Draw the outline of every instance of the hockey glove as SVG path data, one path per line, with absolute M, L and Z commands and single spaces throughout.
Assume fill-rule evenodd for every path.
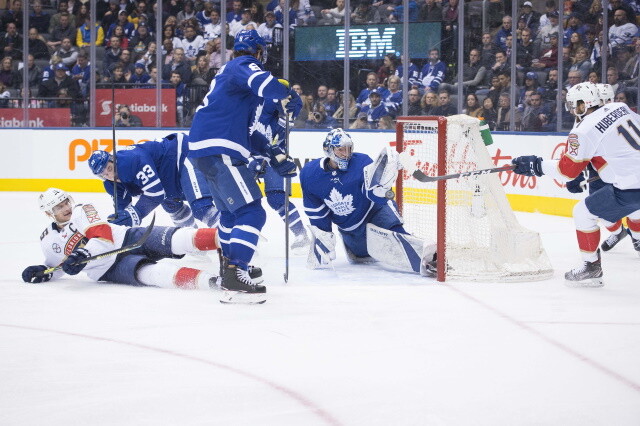
M 89 251 L 83 248 L 78 248 L 72 252 L 62 264 L 62 268 L 64 272 L 70 275 L 75 275 L 82 271 L 85 267 L 87 263 L 79 263 L 86 259 L 92 256 Z
M 134 207 L 130 206 L 123 210 L 119 210 L 116 215 L 109 215 L 107 219 L 110 223 L 129 227 L 136 226 L 140 225 L 141 219 L 138 213 Z
M 249 159 L 249 163 L 247 164 L 247 168 L 255 174 L 255 178 L 257 178 L 261 175 L 265 173 L 266 169 L 266 167 L 265 160 L 261 158 L 250 157 Z
M 48 267 L 44 265 L 34 265 L 26 268 L 22 273 L 22 278 L 24 282 L 33 283 L 38 283 L 45 282 L 49 281 L 52 277 L 54 273 L 42 274 Z
M 288 114 L 292 114 L 291 115 L 294 120 L 299 114 L 302 109 L 303 105 L 302 101 L 300 97 L 297 92 L 292 89 L 289 93 L 289 101 L 285 107 Z
M 581 193 L 585 190 L 586 186 L 584 173 L 580 173 L 576 178 L 566 183 L 566 187 L 569 192 L 574 193 Z
M 524 156 L 518 157 L 512 160 L 512 164 L 515 165 L 514 173 L 527 176 L 536 176 L 540 177 L 544 174 L 542 170 L 542 158 L 534 155 L 529 156 Z
M 283 149 L 276 145 L 273 145 L 269 147 L 270 166 L 281 176 L 286 177 L 294 177 L 297 175 L 296 170 L 296 165 L 292 158 L 286 155 Z

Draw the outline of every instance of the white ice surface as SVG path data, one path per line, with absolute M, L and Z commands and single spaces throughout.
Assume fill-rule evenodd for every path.
M 375 265 L 349 265 L 340 250 L 334 271 L 308 271 L 303 257 L 292 257 L 289 285 L 284 285 L 283 222 L 270 210 L 257 264 L 264 268 L 269 299 L 265 305 L 245 306 L 219 304 L 216 292 L 168 290 L 91 283 L 83 274 L 40 285 L 24 284 L 19 277 L 24 267 L 43 262 L 37 238 L 48 223 L 37 208 L 36 193 L 0 193 L 2 220 L 0 299 L 0 425 L 535 425 L 640 425 L 640 260 L 627 239 L 603 257 L 606 285 L 600 289 L 573 289 L 563 286 L 563 273 L 579 262 L 572 219 L 518 213 L 521 224 L 540 232 L 556 272 L 553 279 L 541 282 L 509 284 L 439 283 L 418 276 L 387 271 Z M 93 202 L 109 211 L 110 203 L 104 194 L 75 194 L 76 202 Z M 191 263 L 216 272 L 216 259 L 209 263 Z M 160 215 L 158 222 L 169 224 L 167 217 Z

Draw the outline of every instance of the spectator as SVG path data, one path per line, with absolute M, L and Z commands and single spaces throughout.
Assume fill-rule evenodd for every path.
M 55 71 L 53 77 L 42 82 L 39 89 L 39 96 L 45 98 L 57 98 L 61 89 L 66 89 L 67 96 L 73 99 L 77 99 L 80 95 L 80 91 L 78 83 L 71 78 L 68 74 L 68 69 L 64 64 L 60 63 L 55 67 Z M 49 106 L 51 107 L 56 105 L 56 101 L 49 99 Z
M 2 60 L 0 68 L 0 82 L 2 82 L 6 88 L 13 89 L 19 89 L 22 84 L 22 73 L 13 70 L 13 59 L 9 56 L 5 56 Z
M 500 50 L 506 51 L 507 45 L 506 47 L 506 42 L 507 36 L 512 35 L 512 19 L 510 15 L 505 15 L 502 19 L 502 25 L 496 34 L 494 41 L 494 43 Z
M 128 83 L 134 83 L 145 84 L 149 82 L 150 78 L 149 74 L 146 71 L 145 65 L 141 63 L 135 63 L 134 71 L 129 79 Z
M 615 67 L 609 67 L 607 70 L 607 83 L 611 85 L 615 94 L 626 89 L 625 84 L 619 80 L 619 73 Z
M 399 77 L 392 75 L 387 79 L 388 93 L 383 101 L 389 112 L 394 118 L 401 113 L 402 109 L 402 101 L 403 93 L 401 89 L 401 82 Z
M 362 90 L 359 95 L 356 99 L 356 105 L 360 108 L 370 103 L 369 94 L 374 90 L 378 89 L 378 83 L 377 74 L 374 72 L 368 72 L 366 80 L 367 87 Z M 380 89 L 382 90 L 386 92 L 386 89 Z M 386 98 L 387 93 L 384 93 Z
M 498 104 L 496 126 L 496 130 L 504 131 L 509 130 L 510 124 L 511 115 L 510 104 L 510 99 L 508 94 L 504 93 L 500 95 Z M 516 118 L 515 122 L 517 123 L 521 121 Z
M 115 127 L 142 127 L 141 119 L 137 116 L 132 114 L 128 105 L 118 105 L 118 110 L 115 116 Z
M 627 95 L 627 92 L 623 90 L 617 93 L 614 100 L 615 102 L 619 102 L 627 104 L 632 111 L 637 112 L 637 108 L 631 103 Z
M 556 100 L 557 89 L 558 83 L 558 69 L 550 69 L 548 75 L 547 79 L 543 87 L 543 99 L 548 102 L 552 102 Z
M 191 80 L 190 84 L 192 85 L 209 86 L 216 74 L 216 70 L 211 68 L 209 64 L 209 57 L 206 55 L 200 55 L 197 60 L 193 71 Z
M 50 30 L 50 39 L 47 43 L 48 47 L 53 51 L 58 48 L 59 48 L 64 38 L 68 38 L 71 40 L 73 40 L 75 36 L 75 25 L 70 24 L 70 20 L 71 16 L 66 11 L 60 14 L 58 21 L 55 24 L 52 17 L 51 23 L 53 24 L 53 29 Z
M 49 50 L 44 39 L 38 32 L 37 28 L 33 27 L 29 31 L 28 52 L 33 55 L 35 59 L 41 59 L 50 60 L 50 55 Z
M 524 98 L 526 91 L 537 91 L 538 85 L 539 87 L 538 81 L 538 77 L 536 73 L 531 71 L 531 72 L 526 73 L 524 81 L 524 86 L 520 89 L 520 93 L 518 101 L 519 107 L 524 104 Z
M 277 22 L 275 15 L 272 11 L 268 11 L 265 15 L 265 22 L 259 25 L 257 31 L 267 44 L 274 44 L 274 33 L 277 29 L 281 29 L 283 28 L 281 24 Z M 338 0 L 343 1 L 345 0 Z
M 370 105 L 364 105 L 358 114 L 357 119 L 352 128 L 384 129 L 389 129 L 393 128 L 393 125 L 389 111 L 383 103 L 381 95 L 377 90 L 373 90 L 369 95 L 370 101 Z M 366 121 L 362 119 L 363 114 L 366 118 Z
M 568 89 L 582 82 L 583 80 L 582 75 L 580 71 L 574 70 L 576 71 L 571 71 L 568 73 L 567 82 L 564 86 Z
M 408 116 L 417 116 L 422 115 L 422 107 L 421 103 L 420 94 L 417 89 L 411 89 L 408 93 Z
M 540 94 L 536 92 L 530 95 L 529 104 L 525 106 L 522 118 L 522 130 L 527 131 L 534 132 L 538 132 L 542 130 L 542 121 L 540 116 L 543 114 L 542 107 L 542 98 Z
M 61 59 L 63 64 L 68 68 L 73 66 L 76 62 L 78 54 L 78 49 L 72 45 L 72 42 L 70 38 L 65 37 L 61 42 L 60 46 L 54 54 Z
M 87 47 L 91 45 L 91 26 L 90 28 L 91 19 L 89 15 L 84 17 L 84 24 L 77 29 L 76 41 L 77 47 Z M 102 46 L 104 41 L 104 32 L 102 27 L 97 21 L 94 25 L 96 29 L 96 33 L 95 46 Z
M 541 15 L 539 21 L 539 27 L 537 28 L 541 29 L 545 26 L 549 24 L 550 20 L 549 19 L 549 15 L 557 11 L 556 0 L 546 0 L 545 3 L 545 9 L 546 13 Z
M 609 22 L 615 21 L 615 12 L 618 10 L 623 10 L 626 14 L 627 22 L 632 22 L 636 19 L 636 15 L 633 9 L 630 5 L 631 1 L 615 0 L 609 0 L 608 10 L 609 18 Z
M 136 4 L 134 9 L 130 10 L 130 14 L 127 20 L 132 23 L 136 29 L 141 22 L 145 22 L 147 20 L 145 19 L 147 12 L 147 5 L 145 1 L 141 0 L 137 0 Z M 186 2 L 184 7 L 186 10 Z
M 113 34 L 114 36 L 114 31 L 117 26 L 121 26 L 123 30 L 123 36 L 129 39 L 132 37 L 135 30 L 135 26 L 128 20 L 128 13 L 124 10 L 120 10 L 118 13 L 117 21 L 110 25 L 109 29 L 107 31 L 106 37 L 110 39 Z
M 381 20 L 378 8 L 372 6 L 371 1 L 367 0 L 360 0 L 357 5 L 355 9 L 351 14 L 351 20 L 352 24 L 356 24 L 360 25 L 367 24 L 373 24 L 380 23 Z
M 635 41 L 634 46 L 634 52 L 632 56 L 628 60 L 623 68 L 624 74 L 628 76 L 630 81 L 629 83 L 634 85 L 636 84 L 640 69 L 640 38 Z
M 547 49 L 541 52 L 539 57 L 532 60 L 532 68 L 537 71 L 541 71 L 548 68 L 556 68 L 558 64 L 558 34 L 553 32 L 550 36 L 550 47 Z
M 313 111 L 309 114 L 308 118 L 304 126 L 309 129 L 332 129 L 338 127 L 338 123 L 336 119 L 326 113 L 324 105 L 320 103 L 315 105 Z
M 35 64 L 35 60 L 33 55 L 29 53 L 27 61 L 27 66 L 28 86 L 30 90 L 37 92 L 39 85 L 42 80 L 43 73 L 42 68 Z
M 204 46 L 204 41 L 203 37 L 197 34 L 195 29 L 192 25 L 187 25 L 184 30 L 184 38 L 180 42 L 178 46 L 174 45 L 174 56 L 176 48 L 181 48 L 183 50 L 185 59 L 190 66 L 194 64 L 198 53 Z
M 591 72 L 590 70 L 588 77 L 588 81 L 593 84 L 598 84 L 600 81 L 599 75 L 597 71 L 593 70 Z
M 456 108 L 451 102 L 449 94 L 446 90 L 441 90 L 438 94 L 438 105 L 432 112 L 433 115 L 440 116 L 449 116 L 457 114 Z
M 526 72 L 530 71 L 531 67 L 532 60 L 534 57 L 534 52 L 535 46 L 532 39 L 531 34 L 531 29 L 525 28 L 522 32 L 521 39 L 517 47 L 516 59 L 516 63 L 519 70 L 526 73 Z
M 401 57 L 401 61 L 399 61 L 396 70 L 395 75 L 399 77 L 404 85 L 410 87 L 419 87 L 419 77 L 420 73 L 418 67 L 414 63 L 410 61 L 409 66 L 409 73 L 408 84 L 405 85 L 403 74 L 402 55 Z
M 46 33 L 48 32 L 51 16 L 47 13 L 42 10 L 42 3 L 39 1 L 35 1 L 32 7 L 33 9 L 29 16 L 29 24 L 31 28 L 37 29 L 38 33 Z
M 103 75 L 107 76 L 112 65 L 119 61 L 122 50 L 120 47 L 120 39 L 114 35 L 110 39 L 109 47 L 106 49 L 103 61 Z
M 429 116 L 435 115 L 433 114 L 438 105 L 438 97 L 436 93 L 432 91 L 426 91 L 421 99 L 422 115 Z
M 128 81 L 128 77 L 131 77 L 125 74 L 125 70 L 122 64 L 118 62 L 114 64 L 110 67 L 109 72 L 103 76 L 103 81 L 111 83 L 116 87 L 126 87 L 124 86 Z
M 426 0 L 422 6 L 420 10 L 419 17 L 420 21 L 429 22 L 438 22 L 442 21 L 442 16 L 443 16 L 441 4 L 435 0 Z
M 241 0 L 233 0 L 232 6 L 232 10 L 228 12 L 227 11 L 226 22 L 230 24 L 234 21 L 238 21 L 239 22 L 242 18 L 242 11 L 243 9 Z
M 323 104 L 325 111 L 328 116 L 333 117 L 336 111 L 340 106 L 337 96 L 337 89 L 333 88 L 328 88 L 327 93 L 326 99 Z
M 319 21 L 319 25 L 342 25 L 344 20 L 345 10 L 345 0 L 335 0 L 335 7 L 331 9 L 324 9 L 320 12 L 323 18 Z
M 465 93 L 474 92 L 478 86 L 482 85 L 485 80 L 487 72 L 486 68 L 481 65 L 480 56 L 480 51 L 477 49 L 472 49 L 469 53 L 469 62 L 463 65 L 463 87 Z M 458 86 L 457 80 L 455 84 L 441 83 L 440 88 L 450 91 L 456 91 Z
M 386 79 L 390 76 L 396 75 L 395 74 L 397 66 L 397 57 L 393 54 L 386 54 L 383 59 L 383 65 L 377 70 L 378 81 L 380 84 L 384 84 Z
M 522 4 L 521 13 L 518 19 L 523 20 L 528 28 L 533 32 L 536 33 L 539 26 L 539 23 L 541 14 L 533 10 L 532 2 L 528 0 Z
M 98 14 L 97 16 L 101 16 L 101 23 L 104 31 L 108 31 L 111 25 L 117 21 L 118 13 L 119 11 L 118 0 L 109 0 L 107 9 L 102 15 Z M 107 41 L 109 38 L 107 35 Z
M 476 93 L 491 98 L 493 105 L 497 105 L 500 94 L 502 91 L 502 86 L 499 79 L 498 75 L 491 76 L 491 83 L 490 88 L 486 92 L 483 90 Z
M 264 8 L 262 4 L 258 2 L 254 2 L 250 4 L 251 16 L 251 21 L 253 21 L 259 24 L 265 22 L 265 17 Z
M 125 36 L 124 32 L 124 28 L 120 25 L 116 24 L 112 33 L 112 37 L 107 38 L 110 42 L 106 43 L 106 47 L 110 47 L 111 40 L 116 36 L 119 40 L 119 47 L 122 49 L 128 49 L 129 45 L 129 38 Z
M 181 78 L 181 82 L 187 81 L 191 81 L 191 68 L 184 58 L 184 50 L 181 48 L 175 48 L 173 51 L 172 59 L 171 63 L 168 64 L 163 67 L 162 76 L 163 80 L 169 81 L 172 77 L 172 72 L 176 72 L 180 74 Z
M 312 10 L 309 0 L 293 0 L 291 3 L 293 9 L 296 13 L 296 21 L 297 25 L 305 26 L 310 25 L 315 25 L 317 22 L 316 16 Z
M 9 106 L 9 98 L 11 98 L 11 94 L 5 85 L 1 80 L 0 83 L 0 108 L 8 108 Z
M 135 63 L 132 57 L 131 51 L 127 49 L 122 49 L 121 53 L 119 57 L 118 62 L 123 67 L 123 71 L 127 74 L 132 74 L 135 70 Z M 129 77 L 126 78 L 129 80 Z
M 176 93 L 176 102 L 177 124 L 181 126 L 185 125 L 186 111 L 187 113 L 185 106 L 188 102 L 188 92 L 185 84 L 182 79 L 180 72 L 174 70 L 171 72 L 170 83 L 171 87 L 175 89 Z
M 510 70 L 510 66 L 507 57 L 506 53 L 502 51 L 498 51 L 495 55 L 495 61 L 489 70 L 489 78 L 491 79 L 495 76 L 497 76 L 502 73 Z
M 251 20 L 251 10 L 247 8 L 242 10 L 241 17 L 240 21 L 233 21 L 229 23 L 230 29 L 230 35 L 235 37 L 235 36 L 239 31 L 247 29 L 248 26 L 253 26 L 254 30 L 258 28 L 258 24 Z
M 129 41 L 127 48 L 131 50 L 135 56 L 139 58 L 141 56 L 147 51 L 150 43 L 154 42 L 154 37 L 150 34 L 149 29 L 146 23 L 142 22 L 138 26 L 133 37 Z
M 494 109 L 494 104 L 491 98 L 488 97 L 483 100 L 482 108 L 479 113 L 479 117 L 482 117 L 489 126 L 490 130 L 495 130 L 496 126 L 497 118 L 497 112 L 495 108 Z
M 18 33 L 22 33 L 22 0 L 13 0 L 9 9 L 5 11 L 0 19 L 0 28 L 7 29 L 9 23 L 13 23 L 17 29 Z
M 431 49 L 429 53 L 429 61 L 422 69 L 419 77 L 419 81 L 422 87 L 435 91 L 437 91 L 440 84 L 445 78 L 446 66 L 439 58 L 440 54 L 438 49 Z
M 466 96 L 466 101 L 465 106 L 462 111 L 462 113 L 468 115 L 472 117 L 479 117 L 482 110 L 482 106 L 481 106 L 479 101 L 477 95 L 473 93 L 471 93 Z
M 77 62 L 71 70 L 71 75 L 72 79 L 78 83 L 81 93 L 84 97 L 88 97 L 88 92 L 89 84 L 91 76 L 91 67 L 89 61 L 88 54 L 84 51 L 80 51 L 77 57 Z
M 441 48 L 444 53 L 443 57 L 450 63 L 454 60 L 453 52 L 458 48 L 453 44 L 457 37 L 458 4 L 458 0 L 449 0 L 448 4 L 443 4 L 443 14 L 442 35 Z M 437 88 L 433 89 L 437 91 Z
M 52 15 L 49 22 L 49 26 L 48 33 L 53 36 L 56 27 L 62 28 L 71 27 L 72 36 L 75 32 L 76 25 L 75 16 L 68 12 L 68 3 L 66 0 L 62 0 L 58 2 L 58 13 Z M 63 24 L 62 20 L 62 16 L 67 16 L 66 23 L 67 24 Z
M 158 77 L 157 68 L 155 64 L 150 64 L 148 67 L 149 73 L 149 77 L 150 77 L 146 84 L 149 85 L 156 85 L 158 81 Z
M 224 61 L 227 62 L 231 60 L 232 51 L 228 49 L 225 49 L 225 53 L 221 52 L 221 38 L 217 38 L 208 42 L 212 47 L 209 61 L 210 67 L 217 70 L 224 64 L 222 60 L 224 55 Z
M 190 19 L 196 17 L 196 13 L 194 10 L 193 3 L 190 1 L 185 1 L 182 9 L 176 16 L 178 24 L 179 25 L 180 25 L 185 21 Z
M 570 38 L 573 33 L 578 33 L 581 39 L 583 39 L 585 35 L 586 29 L 581 22 L 581 16 L 576 12 L 570 14 L 567 22 L 567 26 L 564 32 L 563 45 L 567 46 L 570 42 Z
M 316 105 L 325 103 L 327 99 L 327 93 L 328 89 L 326 85 L 319 85 L 317 89 L 316 96 L 314 100 L 314 110 L 316 106 Z
M 572 65 L 569 69 L 569 74 L 573 71 L 578 71 L 581 76 L 581 81 L 586 81 L 591 70 L 592 65 L 589 59 L 589 53 L 587 47 L 582 47 L 577 49 L 575 59 Z
M 356 104 L 356 101 L 353 95 L 350 92 L 348 95 L 349 99 L 348 114 L 348 118 L 351 119 L 356 117 L 358 112 L 358 108 Z M 338 100 L 340 105 L 336 111 L 333 116 L 337 120 L 342 120 L 344 115 L 344 106 L 342 96 L 339 96 Z
M 548 19 L 549 23 L 545 25 L 540 27 L 536 39 L 536 43 L 538 44 L 537 51 L 538 52 L 551 48 L 551 42 L 550 40 L 551 34 L 558 34 L 560 30 L 559 23 L 559 15 L 557 11 L 554 11 L 548 14 Z
M 400 3 L 396 5 L 391 5 L 387 6 L 386 13 L 382 13 L 387 16 L 386 20 L 390 23 L 399 23 L 403 22 L 404 6 L 402 2 L 398 2 Z M 409 12 L 409 22 L 417 22 L 418 20 L 419 8 L 417 2 L 414 0 L 408 0 Z
M 15 22 L 9 22 L 6 26 L 6 32 L 0 36 L 0 49 L 2 56 L 9 56 L 15 59 L 22 59 L 22 52 L 23 40 L 22 36 L 18 34 Z
M 490 70 L 495 63 L 495 55 L 500 49 L 492 42 L 490 33 L 486 32 L 482 34 L 482 46 L 480 50 L 481 54 L 481 66 L 485 67 L 485 69 Z
M 627 14 L 624 9 L 617 9 L 614 13 L 614 24 L 609 29 L 608 33 L 610 50 L 631 43 L 632 39 L 638 32 L 638 27 L 634 24 L 628 21 Z
M 181 39 L 180 38 L 176 36 L 175 31 L 175 27 L 174 27 L 170 25 L 165 25 L 163 28 L 163 44 L 165 40 L 170 40 L 173 46 L 178 47 L 179 47 L 181 43 Z

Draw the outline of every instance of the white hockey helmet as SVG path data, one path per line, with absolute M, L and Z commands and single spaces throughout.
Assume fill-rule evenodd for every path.
M 40 209 L 44 212 L 51 217 L 55 219 L 54 207 L 67 200 L 73 205 L 74 203 L 73 198 L 69 194 L 62 190 L 57 188 L 49 188 L 39 196 L 38 200 Z M 59 223 L 62 224 L 67 222 Z
M 609 84 L 598 83 L 596 85 L 598 89 L 598 93 L 601 101 L 601 105 L 603 105 L 614 101 L 615 97 L 615 93 L 612 86 Z
M 353 142 L 349 134 L 345 132 L 342 128 L 337 128 L 330 131 L 327 135 L 323 144 L 323 148 L 325 155 L 337 164 L 340 170 L 346 170 L 350 159 L 353 153 Z M 345 157 L 340 157 L 335 154 L 335 148 L 345 148 Z
M 584 82 L 572 86 L 567 93 L 565 106 L 567 111 L 568 111 L 580 118 L 584 116 L 589 108 L 596 108 L 600 106 L 600 96 L 597 88 L 595 84 L 588 82 Z M 585 108 L 583 113 L 581 114 L 576 113 L 576 109 L 580 101 L 584 103 Z

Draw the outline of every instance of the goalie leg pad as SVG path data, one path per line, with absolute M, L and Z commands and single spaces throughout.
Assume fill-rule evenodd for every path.
M 336 258 L 335 249 L 335 235 L 331 232 L 324 231 L 312 225 L 310 226 L 311 234 L 311 240 L 310 249 L 307 260 L 307 267 L 310 269 L 315 269 L 330 265 L 331 261 Z
M 426 244 L 423 240 L 410 234 L 404 234 L 385 229 L 369 223 L 367 226 L 367 250 L 372 257 L 380 262 L 404 271 L 420 273 L 425 270 L 426 263 L 432 261 L 435 250 L 435 243 L 430 243 Z

